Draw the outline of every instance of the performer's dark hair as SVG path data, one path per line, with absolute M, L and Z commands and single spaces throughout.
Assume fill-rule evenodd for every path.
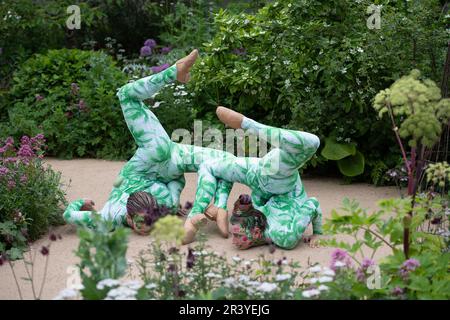
M 128 199 L 126 207 L 128 215 L 129 214 L 131 218 L 140 213 L 144 214 L 145 222 L 147 225 L 151 225 L 158 219 L 163 216 L 168 214 L 169 210 L 163 206 L 159 206 L 155 198 L 149 193 L 142 191 L 131 193 Z

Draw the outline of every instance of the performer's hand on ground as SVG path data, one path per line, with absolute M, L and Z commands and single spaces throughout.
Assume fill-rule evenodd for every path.
M 177 79 L 179 82 L 186 83 L 190 80 L 190 73 L 189 73 L 191 68 L 194 64 L 198 56 L 198 50 L 194 49 L 190 54 L 176 62 L 177 72 Z
M 80 209 L 80 211 L 95 211 L 95 207 L 94 209 L 95 204 L 93 200 L 87 199 L 85 197 L 84 202 L 84 203 Z
M 303 236 L 303 241 L 304 243 L 308 243 L 310 248 L 319 248 L 320 246 L 320 242 L 321 238 L 320 235 L 316 235 L 312 234 L 314 235 Z
M 207 219 L 205 215 L 201 214 L 198 214 L 191 218 L 187 218 L 184 225 L 185 235 L 183 241 L 182 239 L 182 244 L 185 245 L 191 243 L 195 240 L 195 236 L 199 229 L 201 227 L 207 224 Z

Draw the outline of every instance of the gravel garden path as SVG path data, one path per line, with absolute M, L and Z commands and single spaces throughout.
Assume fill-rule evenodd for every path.
M 68 184 L 67 191 L 67 199 L 71 201 L 82 197 L 89 197 L 94 200 L 98 209 L 102 207 L 107 198 L 116 177 L 124 162 L 88 159 L 68 160 L 46 159 L 46 162 L 56 170 L 62 172 L 63 181 Z M 398 196 L 397 190 L 393 187 L 375 187 L 369 184 L 359 183 L 348 185 L 343 184 L 341 180 L 333 178 L 308 178 L 302 178 L 308 195 L 317 197 L 321 204 L 325 219 L 329 217 L 333 208 L 339 208 L 344 197 L 354 198 L 365 208 L 372 210 L 376 209 L 376 203 L 378 199 Z M 60 290 L 64 289 L 70 274 L 71 267 L 77 263 L 78 259 L 73 253 L 78 244 L 78 240 L 75 227 L 68 225 L 55 228 L 51 231 L 62 235 L 62 240 L 52 243 L 50 254 L 47 276 L 42 298 L 50 299 L 57 295 Z M 237 255 L 245 259 L 251 259 L 263 254 L 271 256 L 275 259 L 285 257 L 299 261 L 301 265 L 318 262 L 327 265 L 333 248 L 311 248 L 307 245 L 302 243 L 292 250 L 277 250 L 271 254 L 267 246 L 259 247 L 244 251 L 240 251 L 234 248 L 230 239 L 223 239 L 213 225 L 208 225 L 205 230 L 208 237 L 207 244 L 215 251 L 223 253 L 230 258 Z M 5 264 L 0 269 L 0 299 L 18 299 L 19 297 L 10 268 Z M 131 234 L 127 256 L 130 260 L 134 260 L 141 250 L 146 249 L 152 238 Z M 181 195 L 181 203 L 188 201 L 193 201 L 196 189 L 196 174 L 186 174 L 186 186 Z M 32 298 L 31 287 L 24 281 L 19 279 L 26 276 L 22 262 L 16 262 L 16 272 L 24 292 L 24 298 Z M 229 208 L 232 208 L 233 201 L 242 193 L 249 193 L 249 189 L 245 185 L 235 184 L 230 195 Z M 39 253 L 34 271 L 36 282 L 40 284 L 45 264 L 43 258 Z M 43 244 L 47 243 L 47 236 L 33 244 L 32 250 L 39 250 Z M 385 248 L 381 248 L 378 258 L 389 251 Z

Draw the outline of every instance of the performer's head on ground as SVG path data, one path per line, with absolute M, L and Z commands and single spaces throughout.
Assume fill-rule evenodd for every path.
M 159 218 L 168 214 L 169 213 L 169 209 L 163 206 L 158 205 L 156 200 L 149 192 L 140 191 L 131 194 L 128 199 L 126 207 L 127 209 L 126 221 L 130 228 L 131 228 L 139 234 L 143 235 L 147 235 L 151 230 L 154 224 Z

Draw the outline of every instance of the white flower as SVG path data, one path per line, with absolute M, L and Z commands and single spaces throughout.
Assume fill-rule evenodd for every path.
M 361 48 L 359 47 L 358 46 L 357 50 L 360 54 L 361 53 L 365 51 Z
M 289 65 L 291 62 L 289 60 L 285 60 L 282 62 L 286 65 Z
M 264 282 L 256 289 L 263 292 L 267 292 L 268 293 L 274 291 L 277 287 L 277 285 L 273 283 L 265 282 Z
M 206 274 L 205 277 L 210 278 L 221 278 L 222 276 L 218 274 L 211 272 L 210 272 Z
M 251 279 L 246 275 L 240 275 L 239 277 L 239 281 L 243 282 L 247 282 Z
M 287 280 L 291 278 L 291 275 L 289 274 L 280 274 L 276 275 L 276 281 L 283 281 Z
M 232 256 L 232 260 L 236 262 L 242 261 L 240 260 L 242 259 L 238 256 L 234 256 L 233 258 Z
M 306 75 L 309 71 L 307 68 L 303 68 L 303 73 Z
M 76 298 L 78 295 L 78 291 L 72 288 L 65 288 L 67 289 L 63 289 L 57 296 L 52 299 L 54 300 L 64 300 Z
M 153 105 L 153 108 L 157 108 L 164 102 L 162 101 L 158 101 L 154 103 L 156 104 Z
M 323 272 L 322 270 L 322 275 L 334 277 L 332 276 L 335 276 L 335 272 L 329 268 L 324 268 Z
M 289 79 L 288 79 L 286 80 L 285 81 L 285 85 L 288 89 L 291 85 L 291 83 Z
M 157 284 L 153 283 L 150 283 L 146 285 L 145 288 L 149 289 L 153 289 L 157 288 Z
M 318 282 L 318 278 L 313 277 L 313 278 L 308 279 L 308 281 L 309 283 L 314 284 Z
M 109 291 L 107 295 L 107 298 L 118 300 L 126 300 L 135 299 L 135 294 L 136 296 L 137 291 L 127 287 L 123 286 L 116 288 Z
M 314 65 L 313 68 L 313 69 L 317 71 L 319 68 L 319 66 L 318 65 Z
M 320 265 L 316 265 L 316 266 L 310 268 L 309 271 L 312 273 L 317 273 L 322 271 L 322 267 Z
M 318 288 L 319 291 L 325 291 L 329 290 L 329 287 L 325 285 L 320 285 Z
M 118 280 L 114 279 L 104 279 L 97 283 L 96 287 L 98 290 L 102 290 L 106 288 L 104 287 L 112 287 L 117 286 L 121 283 Z
M 328 276 L 321 276 L 323 277 L 319 277 L 318 281 L 321 283 L 323 283 L 332 282 L 333 280 L 333 278 Z
M 320 294 L 320 291 L 317 289 L 312 289 L 310 290 L 306 290 L 302 292 L 302 296 L 306 298 L 310 298 L 314 296 L 316 296 Z
M 129 288 L 133 290 L 137 290 L 141 288 L 143 284 L 139 281 L 135 280 L 131 280 L 123 283 L 122 286 Z
M 347 72 L 347 68 L 345 67 L 341 69 L 341 73 L 344 74 Z
M 245 266 L 249 266 L 253 263 L 250 261 L 245 261 L 244 264 Z
M 233 73 L 237 73 L 237 69 L 233 69 Z
M 224 285 L 230 287 L 234 287 L 236 283 L 235 279 L 231 277 L 224 279 Z
M 334 263 L 334 267 L 337 268 L 345 267 L 347 265 L 341 261 L 337 261 Z

